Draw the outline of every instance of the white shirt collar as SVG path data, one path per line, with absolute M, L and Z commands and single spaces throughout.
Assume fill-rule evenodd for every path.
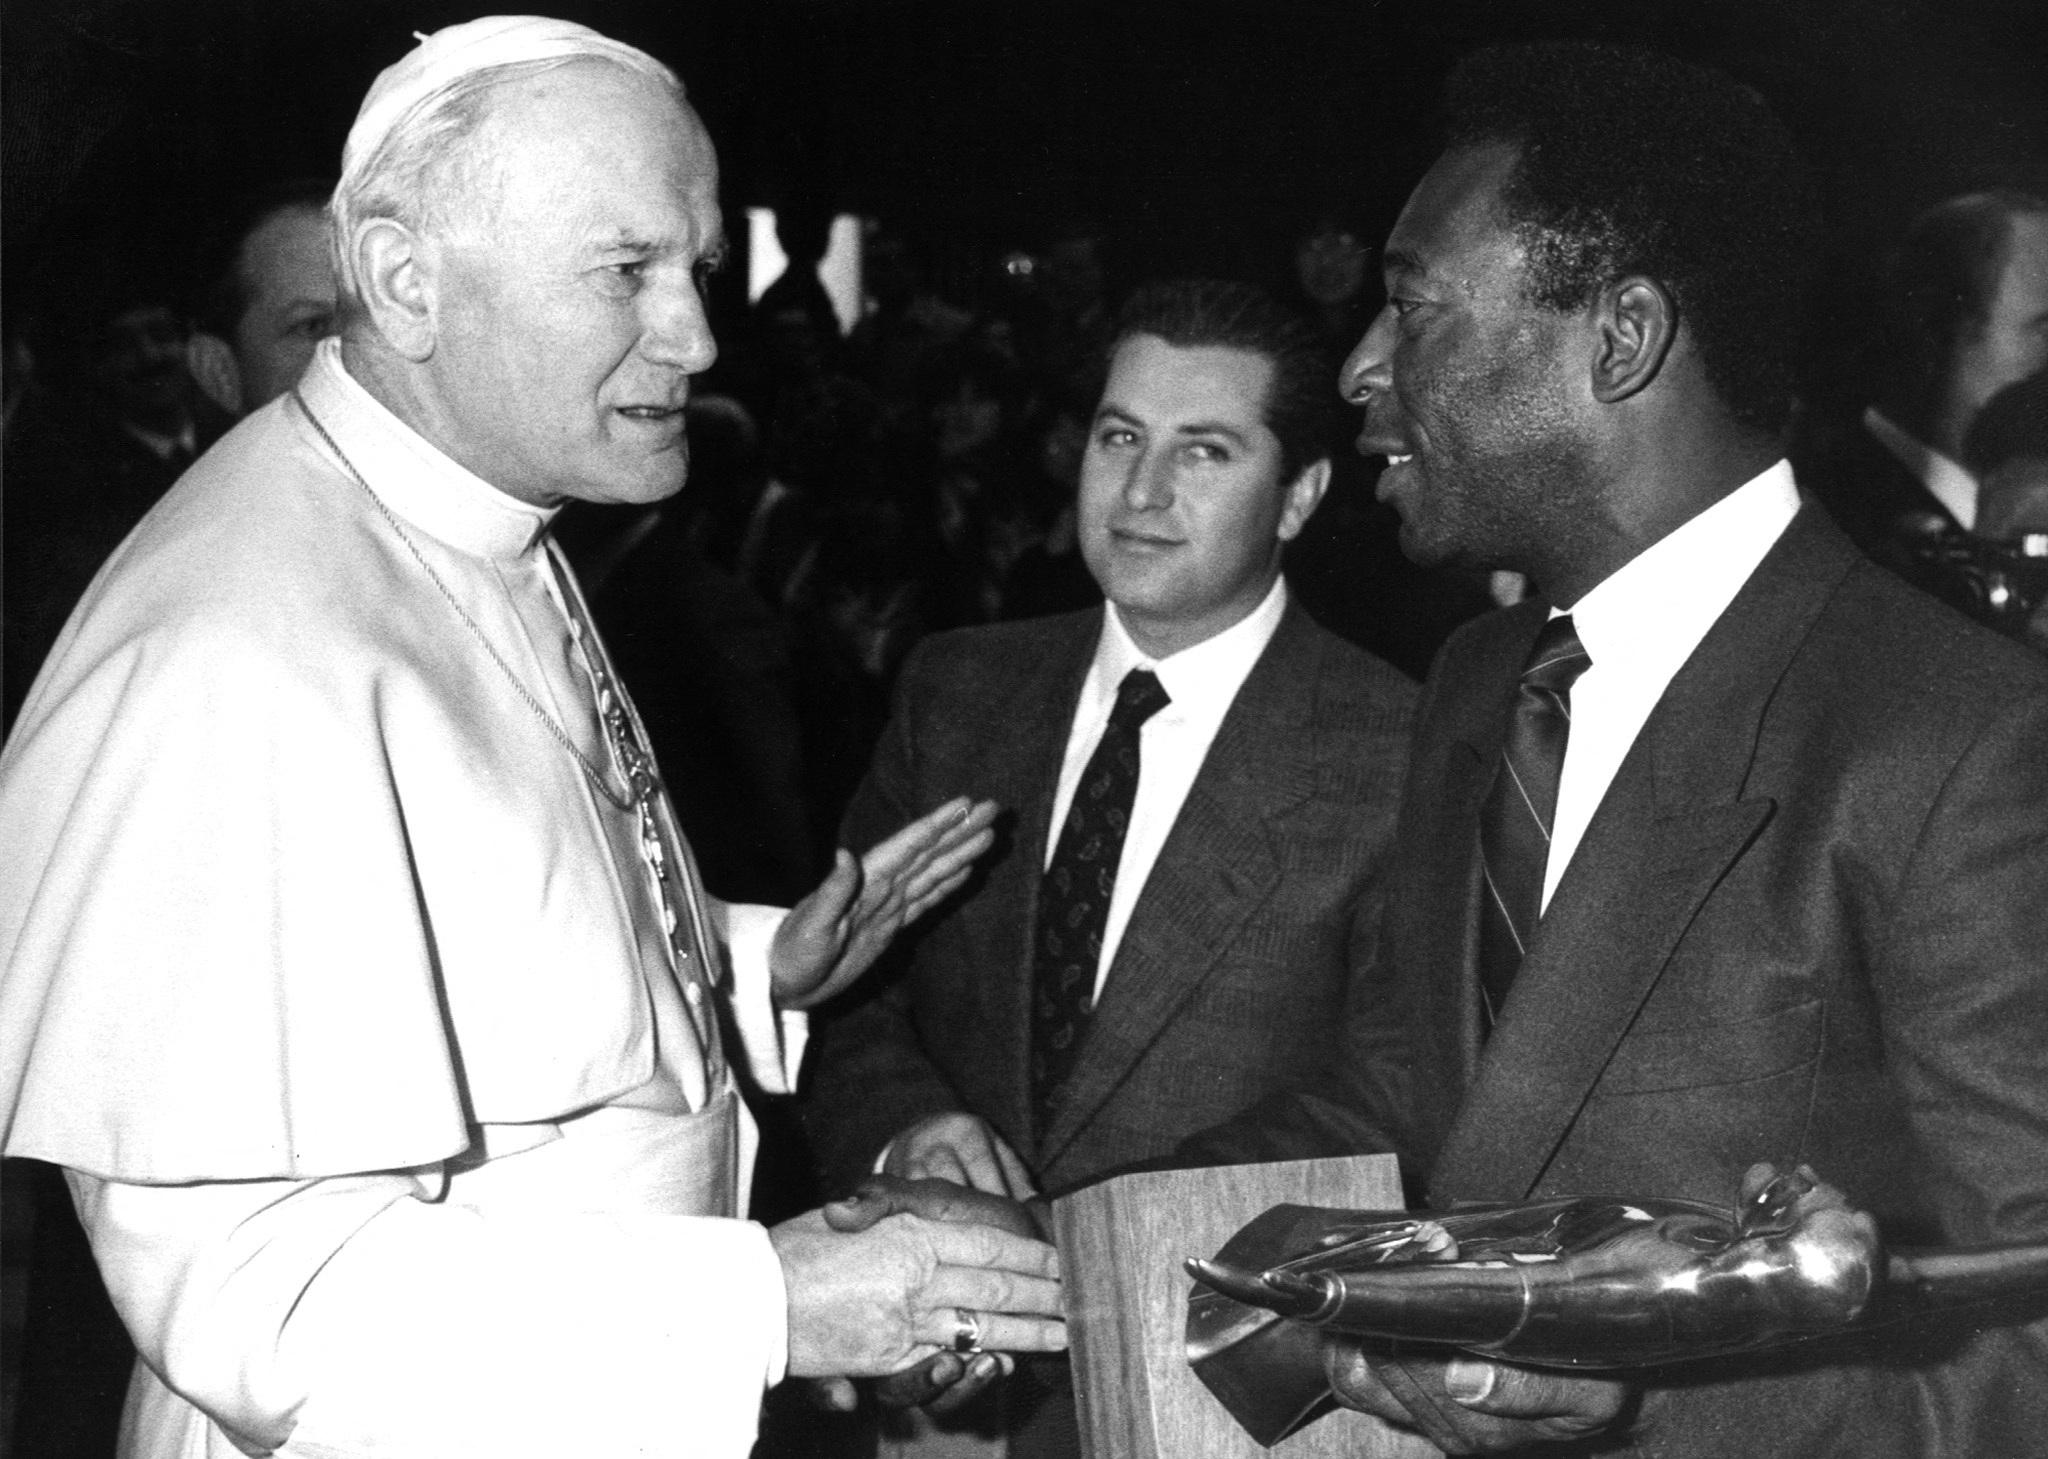
M 1872 406 L 1864 411 L 1863 424 L 1876 440 L 1942 504 L 1965 530 L 1974 529 L 1980 485 L 1968 468 L 1938 450 L 1920 441 Z
M 1139 666 L 1154 668 L 1172 703 L 1161 714 L 1180 717 L 1220 720 L 1277 629 L 1289 601 L 1284 580 L 1278 577 L 1254 611 L 1228 628 L 1195 645 L 1159 660 L 1149 659 L 1133 641 L 1113 604 L 1108 604 L 1084 695 L 1084 706 L 1100 705 L 1104 714 L 1128 671 Z
M 323 339 L 297 390 L 305 405 L 375 495 L 395 514 L 453 547 L 487 558 L 518 558 L 533 551 L 556 511 L 533 506 L 496 489 L 440 451 L 364 390 L 343 365 L 338 337 Z
M 1627 666 L 1630 677 L 1662 668 L 1660 687 L 1692 652 L 1799 510 L 1799 497 L 1790 466 L 1783 459 L 1657 541 L 1581 597 L 1571 608 L 1574 626 L 1595 668 L 1605 670 Z
M 152 431 L 132 422 L 122 421 L 119 426 L 160 461 L 169 461 L 181 451 L 187 459 L 196 454 L 196 427 L 188 420 L 178 432 L 168 434 Z
M 1613 779 L 1667 687 L 1798 512 L 1800 504 L 1790 466 L 1781 460 L 1652 545 L 1587 593 L 1570 609 L 1575 628 L 1592 662 L 1571 690 L 1571 728 L 1560 780 L 1544 889 L 1546 906 Z

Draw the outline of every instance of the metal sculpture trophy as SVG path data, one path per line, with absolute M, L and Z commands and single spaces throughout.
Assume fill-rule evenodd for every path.
M 1769 1347 L 1920 1312 L 2048 1288 L 2048 1244 L 1965 1250 L 1883 1251 L 1874 1222 L 1804 1168 L 1782 1175 L 1765 1167 L 1744 1184 L 1754 1192 L 1731 1211 L 1688 1200 L 1591 1197 L 1479 1206 L 1422 1214 L 1277 1205 L 1239 1230 L 1213 1260 L 1187 1260 L 1198 1285 L 1188 1302 L 1187 1345 L 1190 1366 L 1254 1438 L 1269 1446 L 1322 1412 L 1331 1400 L 1321 1356 L 1323 1332 L 1441 1347 L 1531 1366 L 1588 1370 L 1640 1368 Z

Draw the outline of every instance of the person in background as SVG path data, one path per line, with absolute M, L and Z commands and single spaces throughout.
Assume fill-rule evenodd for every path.
M 866 239 L 862 262 L 869 307 L 848 334 L 848 367 L 888 402 L 904 404 L 906 410 L 915 399 L 927 362 L 933 353 L 960 338 L 972 323 L 972 315 L 947 303 L 929 288 L 917 241 L 903 233 L 884 226 L 875 228 Z
M 287 182 L 238 202 L 215 246 L 217 256 L 195 312 L 199 331 L 192 344 L 194 374 L 217 402 L 235 414 L 247 414 L 287 392 L 304 372 L 319 341 L 335 331 L 336 313 L 335 286 L 325 207 L 334 190 L 332 180 L 310 179 Z
M 2048 531 L 2048 367 L 2009 386 L 1993 397 L 1979 414 L 1964 444 L 1963 457 L 1978 477 L 1981 489 L 1975 533 L 1989 540 L 2005 540 Z
M 1965 441 L 1979 413 L 2000 390 L 2048 367 L 2048 198 L 2004 188 L 1952 197 L 1916 216 L 1888 262 L 1881 297 L 1882 337 L 1871 366 L 1870 402 L 1854 422 L 1817 419 L 1798 452 L 1803 483 L 1868 554 L 1920 586 L 1941 593 L 1944 575 L 1929 560 L 1944 535 L 1975 529 L 1981 484 L 1966 458 Z
M 1348 351 L 1369 319 L 1371 308 L 1371 252 L 1354 226 L 1335 209 L 1319 212 L 1295 238 L 1290 261 L 1291 287 L 1318 334 L 1339 356 Z
M 1079 473 L 1079 540 L 1107 607 L 938 635 L 923 642 L 902 671 L 893 715 L 843 825 L 851 839 L 971 792 L 1014 809 L 1004 846 L 961 899 L 937 916 L 885 982 L 863 991 L 821 1028 L 807 1118 L 832 1189 L 876 1165 L 889 1175 L 946 1179 L 1011 1198 L 1059 1191 L 1158 1155 L 1281 1088 L 1307 1052 L 1340 1025 L 1377 921 L 1377 894 L 1414 690 L 1399 673 L 1320 629 L 1293 601 L 1280 572 L 1281 550 L 1315 510 L 1329 474 L 1321 428 L 1329 380 L 1311 333 L 1273 299 L 1245 285 L 1196 279 L 1141 288 L 1122 310 Z M 1057 1376 L 1012 1386 L 1007 1418 L 1012 1456 L 1079 1452 L 1071 1392 Z
M 834 360 L 841 351 L 841 323 L 818 271 L 829 248 L 832 211 L 819 203 L 796 201 L 776 210 L 776 235 L 787 261 L 784 271 L 766 286 L 753 311 L 771 329 L 782 316 L 795 315 Z
M 1942 533 L 1927 549 L 1929 567 L 1943 576 L 1941 596 L 1998 631 L 2048 651 L 2048 369 L 2001 389 L 1979 412 L 1963 445 L 1963 459 L 1980 484 L 1974 529 Z
M 1458 624 L 1491 606 L 1482 577 L 1449 568 L 1422 568 L 1400 553 L 1398 518 L 1390 506 L 1375 499 L 1376 468 L 1349 448 L 1355 430 L 1333 395 L 1328 429 L 1332 451 L 1331 481 L 1322 507 L 1284 553 L 1291 588 L 1320 624 L 1420 681 L 1444 641 Z M 1373 253 L 1340 209 L 1324 206 L 1295 238 L 1289 257 L 1289 297 L 1310 322 L 1328 356 L 1332 375 L 1362 333 L 1377 301 L 1377 284 L 1368 271 Z
M 55 642 L 66 617 L 119 543 L 189 465 L 232 425 L 232 417 L 200 388 L 188 366 L 189 326 L 153 279 L 123 276 L 98 281 L 84 290 L 84 299 L 45 320 L 51 344 L 37 356 L 48 372 L 32 408 L 22 412 L 10 428 L 6 464 L 5 660 L 0 723 L 12 723 L 35 673 Z

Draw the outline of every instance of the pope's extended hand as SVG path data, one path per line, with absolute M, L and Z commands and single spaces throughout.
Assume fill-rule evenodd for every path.
M 789 913 L 774 936 L 770 963 L 775 1001 L 784 1009 L 805 1009 L 830 999 L 860 977 L 899 931 L 955 891 L 965 881 L 974 861 L 992 845 L 996 804 L 962 796 L 917 819 L 858 859 L 842 848 L 827 879 Z
M 1020 1233 L 1009 1216 L 1004 1226 L 911 1214 L 904 1206 L 920 1199 L 914 1193 L 900 1201 L 885 1195 L 865 1211 L 843 1202 L 771 1228 L 770 1236 L 784 1270 L 789 1319 L 789 1371 L 792 1376 L 879 1376 L 897 1372 L 951 1348 L 964 1314 L 970 1314 L 985 1347 L 1013 1352 L 1064 1350 L 1056 1251 L 1049 1244 Z M 858 1226 L 879 1208 L 890 1212 L 860 1229 L 836 1229 L 839 1225 Z

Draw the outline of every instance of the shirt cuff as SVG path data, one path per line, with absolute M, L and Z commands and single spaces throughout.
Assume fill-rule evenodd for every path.
M 802 1012 L 777 1010 L 773 1005 L 770 960 L 774 936 L 789 913 L 786 909 L 755 904 L 723 903 L 727 959 L 732 979 L 730 1005 L 750 1074 L 758 1087 L 767 1094 L 793 1094 L 808 1037 L 808 1017 Z

